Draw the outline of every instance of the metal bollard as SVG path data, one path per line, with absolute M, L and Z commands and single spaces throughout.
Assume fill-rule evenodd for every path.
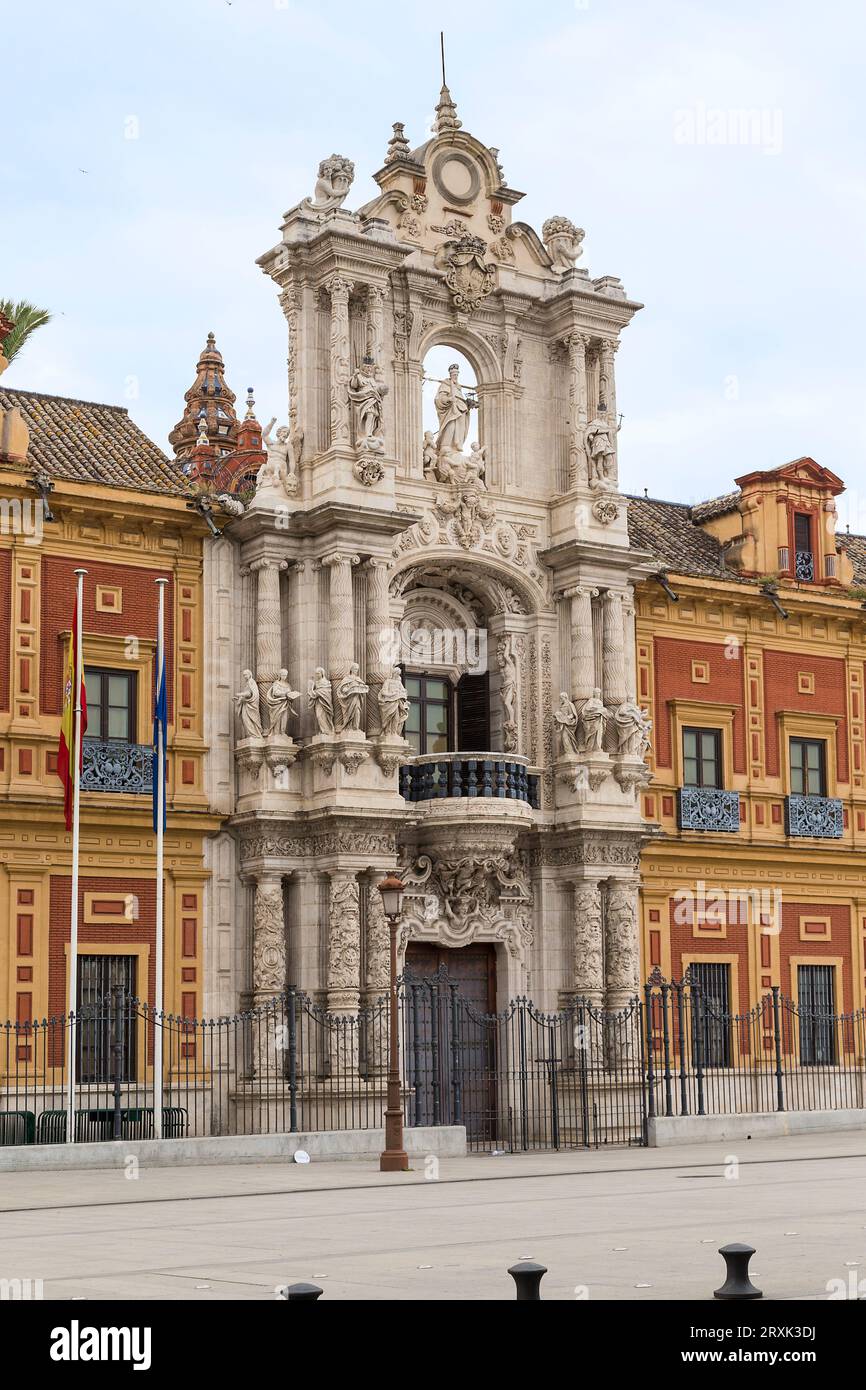
M 286 1301 L 315 1301 L 322 1295 L 323 1291 L 320 1287 L 310 1283 L 298 1283 L 286 1287 Z
M 540 1301 L 540 1281 L 547 1272 L 547 1267 L 531 1261 L 524 1261 L 511 1266 L 507 1271 L 515 1281 L 516 1289 L 516 1301 Z
M 718 1249 L 726 1264 L 726 1279 L 724 1284 L 714 1291 L 714 1298 L 722 1300 L 753 1300 L 763 1297 L 762 1291 L 754 1286 L 750 1281 L 748 1268 L 750 1259 L 755 1252 L 754 1248 L 745 1244 L 733 1243 Z

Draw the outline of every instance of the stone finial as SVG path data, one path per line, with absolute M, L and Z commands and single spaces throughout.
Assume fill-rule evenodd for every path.
M 447 86 L 443 84 L 441 89 L 439 102 L 436 107 L 436 112 L 433 127 L 435 135 L 439 135 L 449 131 L 456 131 L 463 125 L 457 115 L 457 109 Z
M 245 420 L 255 420 L 255 409 L 254 388 L 250 385 L 247 389 Z
M 402 158 L 406 157 L 410 152 L 409 142 L 405 136 L 405 125 L 401 122 L 394 122 L 393 127 L 393 134 L 389 141 L 384 163 L 388 164 Z

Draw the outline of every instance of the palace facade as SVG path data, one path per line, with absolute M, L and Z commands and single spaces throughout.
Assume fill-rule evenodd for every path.
M 808 457 L 780 467 L 743 476 L 732 493 L 691 507 L 643 498 L 630 501 L 630 529 L 634 543 L 653 552 L 657 571 L 637 588 L 637 656 L 639 700 L 650 709 L 653 721 L 652 782 L 642 793 L 644 815 L 662 826 L 663 835 L 647 844 L 642 861 L 642 942 L 645 967 L 679 979 L 688 967 L 719 1006 L 745 1012 L 773 987 L 803 1004 L 832 1012 L 863 1008 L 866 922 L 866 717 L 863 682 L 866 677 L 866 540 L 836 532 L 836 498 L 844 489 L 841 479 Z
M 273 283 L 288 330 L 288 395 L 285 418 L 261 428 L 252 407 L 237 421 L 220 362 L 201 360 L 173 441 L 179 463 L 222 533 L 205 553 L 205 725 L 208 730 L 207 798 L 225 824 L 208 845 L 207 937 L 216 946 L 206 1009 L 219 1012 L 269 1000 L 292 983 L 335 1012 L 351 1015 L 388 985 L 387 933 L 376 882 L 398 864 L 407 884 L 399 962 L 426 973 L 444 963 L 477 1003 L 492 1009 L 521 993 L 550 1008 L 578 992 L 612 1008 L 626 1002 L 639 982 L 638 896 L 647 723 L 636 702 L 633 586 L 653 569 L 652 558 L 629 543 L 626 502 L 618 490 L 615 358 L 621 334 L 639 307 L 613 275 L 593 275 L 579 265 L 584 232 L 564 215 L 549 216 L 540 233 L 514 216 L 522 195 L 506 179 L 496 151 L 464 130 L 447 87 L 442 89 L 431 139 L 415 147 L 395 124 L 370 203 L 350 211 L 353 162 L 337 154 L 322 161 L 314 191 L 285 214 L 279 241 L 258 262 Z
M 155 905 L 155 837 L 152 830 L 151 769 L 154 670 L 157 628 L 157 577 L 166 580 L 166 655 L 169 713 L 165 918 L 165 1009 L 192 1018 L 201 1013 L 205 985 L 204 838 L 220 824 L 206 809 L 202 592 L 204 520 L 188 506 L 175 467 L 119 408 L 20 390 L 0 389 L 3 453 L 0 463 L 0 875 L 0 1019 L 25 1023 L 67 1013 L 72 836 L 64 827 L 63 788 L 56 772 L 64 677 L 71 635 L 76 567 L 85 567 L 83 629 L 88 725 L 82 748 L 78 1005 L 96 1003 L 115 983 L 152 1004 L 154 997 Z M 19 1038 L 17 1058 L 7 1036 L 0 1068 L 34 1073 L 46 1060 L 32 1057 L 29 1037 Z

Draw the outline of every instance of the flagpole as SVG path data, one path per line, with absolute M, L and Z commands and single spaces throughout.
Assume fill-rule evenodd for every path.
M 76 1034 L 78 1025 L 77 981 L 79 894 L 80 797 L 80 777 L 82 738 L 82 720 L 81 691 L 83 680 L 83 582 L 88 570 L 79 568 L 74 571 L 77 581 L 76 614 L 76 630 L 72 635 L 74 650 L 74 713 L 75 719 L 73 765 L 74 770 L 73 799 L 72 857 L 68 999 L 67 1079 L 68 1085 L 66 1143 L 75 1142 Z
M 163 1067 L 164 961 L 164 832 L 165 810 L 165 765 L 164 724 L 160 718 L 157 729 L 157 771 L 158 785 L 156 790 L 157 818 L 155 957 L 155 975 L 154 1080 L 154 1135 L 157 1140 L 163 1138 Z M 156 683 L 155 698 L 159 698 L 159 685 L 165 670 L 164 609 L 165 588 L 169 580 L 165 578 L 159 578 L 154 581 L 158 587 L 158 617 Z

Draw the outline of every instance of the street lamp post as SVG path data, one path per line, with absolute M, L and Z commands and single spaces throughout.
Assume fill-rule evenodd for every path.
M 397 971 L 397 928 L 401 910 L 404 885 L 396 873 L 391 873 L 377 885 L 382 897 L 383 909 L 389 924 L 390 942 L 389 1066 L 387 1085 L 387 1104 L 385 1114 L 385 1147 L 380 1156 L 380 1172 L 405 1171 L 409 1168 L 408 1157 L 403 1145 L 403 1117 L 399 1060 Z

